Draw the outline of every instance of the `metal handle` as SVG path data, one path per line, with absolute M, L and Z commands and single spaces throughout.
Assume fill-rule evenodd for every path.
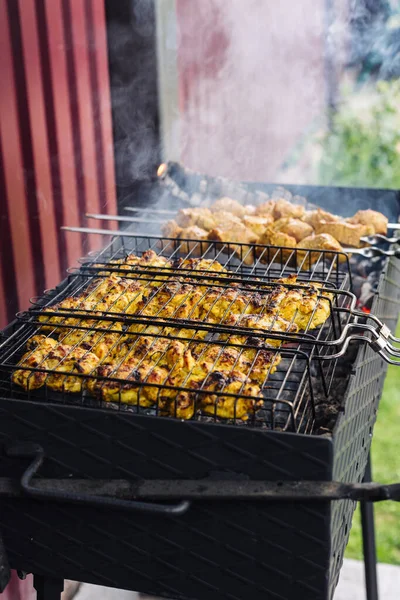
M 45 487 L 37 485 L 32 485 L 33 478 L 37 474 L 43 463 L 45 455 L 43 448 L 40 445 L 32 443 L 26 443 L 24 444 L 17 444 L 10 447 L 6 451 L 8 456 L 18 458 L 33 458 L 32 462 L 23 474 L 20 483 L 20 487 L 26 495 L 39 499 L 74 503 L 106 508 L 121 509 L 155 514 L 168 515 L 181 515 L 185 513 L 190 506 L 190 502 L 186 500 L 182 500 L 176 504 L 171 505 L 154 503 L 134 500 L 126 500 L 119 497 L 112 496 L 100 495 L 92 488 L 97 487 L 97 482 L 88 480 L 88 484 L 84 493 L 79 486 L 72 487 L 71 491 L 66 491 L 62 489 L 53 489 L 49 486 Z
M 382 234 L 373 234 L 375 235 L 365 236 L 360 238 L 360 240 L 366 243 L 368 243 L 372 245 L 380 243 L 399 244 L 400 242 L 400 238 L 398 237 L 388 237 Z
M 0 478 L 0 495 L 12 497 L 20 497 L 22 493 L 39 499 L 68 502 L 111 508 L 135 510 L 159 514 L 180 515 L 187 511 L 192 501 L 328 501 L 348 499 L 357 501 L 374 502 L 387 500 L 400 501 L 400 484 L 384 485 L 373 483 L 346 483 L 331 481 L 259 481 L 249 480 L 239 475 L 229 480 L 212 478 L 200 480 L 145 480 L 135 481 L 119 480 L 55 479 L 36 478 L 34 487 L 31 480 L 42 465 L 44 456 L 43 447 L 30 443 L 12 447 L 7 451 L 7 455 L 22 458 L 34 458 L 18 485 L 13 479 Z M 171 502 L 179 500 L 176 505 L 154 504 L 155 500 Z

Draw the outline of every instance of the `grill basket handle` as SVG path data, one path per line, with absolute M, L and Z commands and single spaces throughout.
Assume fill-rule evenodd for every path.
M 52 490 L 49 486 L 34 486 L 31 481 L 39 471 L 43 463 L 45 456 L 44 450 L 40 445 L 33 443 L 20 443 L 9 447 L 6 451 L 9 457 L 33 459 L 31 463 L 21 477 L 20 486 L 23 492 L 29 496 L 38 499 L 73 503 L 83 505 L 89 505 L 93 507 L 117 509 L 163 515 L 171 515 L 178 516 L 184 514 L 190 506 L 190 501 L 182 500 L 174 504 L 161 504 L 148 501 L 127 500 L 119 497 L 98 494 L 104 486 L 100 486 L 96 480 L 87 480 L 86 491 L 82 493 L 82 486 L 76 485 L 74 491 L 66 491 L 54 485 Z M 92 487 L 93 493 L 89 493 Z M 104 488 L 105 494 L 108 488 Z M 40 479 L 36 480 L 40 484 Z M 58 480 L 54 480 L 55 485 Z M 70 480 L 73 485 L 74 480 Z

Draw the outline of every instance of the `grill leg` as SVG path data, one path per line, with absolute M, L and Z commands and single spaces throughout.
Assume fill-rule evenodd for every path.
M 365 574 L 367 600 L 378 600 L 377 567 L 376 547 L 375 536 L 374 514 L 373 503 L 369 502 L 360 502 L 362 531 Z M 364 478 L 364 482 L 372 482 L 371 462 L 370 453 L 369 455 Z
M 62 592 L 64 588 L 64 580 L 34 575 L 34 586 L 37 592 L 37 600 L 60 600 Z

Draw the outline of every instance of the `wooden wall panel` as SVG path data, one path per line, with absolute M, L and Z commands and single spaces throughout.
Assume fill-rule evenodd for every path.
M 27 308 L 31 296 L 39 295 L 45 288 L 52 287 L 63 277 L 67 266 L 73 264 L 82 253 L 102 243 L 102 238 L 90 238 L 60 231 L 61 225 L 88 225 L 84 212 L 116 212 L 115 183 L 105 15 L 103 1 L 94 0 L 0 0 L 0 72 L 2 84 L 0 96 L 0 327 L 4 326 L 16 311 Z

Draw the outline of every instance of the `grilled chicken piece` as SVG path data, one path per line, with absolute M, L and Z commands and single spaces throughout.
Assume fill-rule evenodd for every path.
M 370 226 L 374 227 L 374 233 L 377 233 L 387 235 L 387 228 L 388 220 L 386 216 L 379 212 L 368 209 L 366 210 L 359 210 L 352 218 L 346 219 L 348 223 L 354 224 L 358 224 Z
M 249 229 L 254 232 L 257 237 L 262 236 L 267 226 L 274 222 L 272 216 L 257 216 L 245 215 L 243 218 L 243 224 Z
M 302 218 L 303 221 L 307 223 L 315 229 L 321 221 L 324 222 L 337 222 L 342 220 L 342 218 L 338 216 L 328 212 L 321 209 L 310 211 L 306 211 Z
M 228 197 L 224 197 L 214 202 L 214 203 L 211 207 L 211 211 L 214 213 L 222 211 L 227 212 L 241 218 L 247 214 L 246 208 L 241 204 L 239 202 Z
M 28 339 L 26 346 L 27 350 L 33 351 L 40 348 L 43 353 L 46 349 L 49 351 L 58 345 L 55 339 L 48 337 L 44 335 L 39 334 L 35 335 Z
M 338 222 L 330 222 L 320 221 L 318 225 L 314 228 L 317 235 L 323 233 L 332 235 L 337 241 L 347 246 L 361 247 L 362 243 L 360 239 L 363 236 L 369 235 L 374 233 L 374 229 L 372 225 L 353 224 L 342 221 Z
M 199 367 L 186 384 L 182 377 L 169 380 L 170 385 L 194 388 L 192 392 L 181 391 L 173 394 L 173 390 L 168 392 L 164 389 L 159 402 L 161 414 L 173 416 L 182 419 L 191 419 L 199 408 L 204 413 L 212 416 L 227 419 L 248 420 L 249 414 L 253 414 L 263 406 L 263 401 L 260 386 L 251 382 L 241 373 L 233 370 L 229 375 L 218 370 L 207 374 Z M 240 394 L 239 398 L 232 396 L 217 395 L 216 392 L 224 392 L 228 394 Z
M 56 325 L 62 323 L 66 323 L 70 325 L 76 325 L 80 323 L 79 315 L 85 316 L 89 310 L 90 312 L 95 304 L 95 299 L 91 301 L 87 301 L 81 296 L 77 297 L 68 297 L 55 305 L 43 307 L 44 311 L 57 314 L 58 310 L 76 315 L 76 317 L 40 315 L 38 318 L 39 322 L 47 324 L 40 327 L 41 332 L 50 331 L 53 333 L 59 332 L 61 328 L 57 328 Z
M 264 245 L 277 246 L 287 248 L 296 248 L 296 239 L 286 233 L 274 229 L 273 226 L 268 226 L 263 235 L 259 239 L 259 244 Z M 262 263 L 270 259 L 268 252 L 267 254 L 264 249 L 260 248 L 256 250 Z M 282 254 L 282 260 L 289 260 L 293 255 L 293 251 L 284 249 L 285 250 L 277 251 Z
M 119 313 L 123 312 L 134 313 L 140 304 L 146 288 L 159 286 L 163 284 L 163 281 L 154 282 L 153 278 L 150 282 L 146 279 L 157 276 L 143 275 L 143 281 L 126 278 L 116 277 L 113 275 L 103 280 L 95 280 L 92 285 L 88 287 L 84 294 L 85 300 L 93 303 L 92 308 L 98 311 L 107 311 L 113 313 Z M 157 278 L 162 279 L 163 275 Z
M 256 215 L 259 216 L 263 216 L 267 217 L 270 216 L 274 219 L 274 210 L 276 202 L 275 200 L 269 200 L 261 204 L 256 207 Z
M 181 230 L 179 237 L 180 240 L 196 240 L 194 241 L 186 241 L 179 244 L 180 251 L 186 254 L 191 253 L 192 256 L 200 256 L 205 253 L 208 246 L 206 242 L 208 239 L 208 231 L 197 226 L 192 226 Z M 203 243 L 199 243 L 201 240 Z
M 199 320 L 211 323 L 223 323 L 229 315 L 242 314 L 259 311 L 262 307 L 263 301 L 262 295 L 255 292 L 246 292 L 232 288 L 220 288 L 216 287 L 208 290 L 201 300 L 201 308 L 199 316 Z
M 199 312 L 199 301 L 205 293 L 196 286 L 172 280 L 152 294 L 143 298 L 139 314 L 161 317 L 173 317 L 179 319 L 194 319 L 198 318 Z
M 228 270 L 222 265 L 218 261 L 209 259 L 199 258 L 192 258 L 184 260 L 180 260 L 177 265 L 178 270 L 173 273 L 179 274 L 179 269 L 183 270 L 204 271 L 209 271 L 211 276 L 212 274 L 217 273 L 219 278 L 222 274 L 230 274 Z M 182 273 L 182 275 L 186 275 L 186 273 Z
M 263 348 L 258 349 L 248 348 L 226 347 L 215 344 L 196 344 L 192 349 L 192 353 L 197 365 L 210 372 L 216 370 L 226 373 L 230 373 L 235 370 L 239 371 L 252 381 L 259 383 L 262 387 L 270 375 L 274 373 L 281 360 L 280 355 L 276 352 Z
M 181 226 L 179 226 L 177 222 L 174 220 L 169 220 L 161 226 L 161 232 L 164 237 L 169 238 L 178 238 L 183 230 Z
M 236 332 L 232 334 L 220 334 L 219 339 L 223 341 L 227 341 L 231 344 L 238 344 L 242 345 L 249 344 L 257 334 L 257 330 L 264 333 L 270 332 L 277 333 L 295 333 L 299 330 L 297 325 L 288 321 L 280 316 L 276 310 L 263 307 L 263 313 L 258 315 L 257 314 L 241 315 L 231 315 L 226 319 L 224 324 L 235 327 L 247 328 L 250 330 L 256 330 L 242 333 Z M 265 346 L 271 347 L 280 347 L 282 344 L 282 340 L 274 338 L 259 338 Z
M 330 309 L 329 298 L 327 294 L 321 294 L 319 286 L 311 284 L 307 284 L 307 286 L 298 285 L 300 287 L 288 289 L 283 287 L 278 287 L 267 297 L 266 306 L 266 312 L 277 312 L 281 318 L 298 326 L 299 329 L 304 330 L 315 329 L 324 323 L 330 317 Z M 295 283 L 295 276 L 294 278 L 283 280 L 284 283 Z
M 140 275 L 140 279 L 153 279 L 153 275 L 150 273 L 147 277 L 143 272 L 149 271 L 148 267 L 152 267 L 156 271 L 158 266 L 160 270 L 169 268 L 172 266 L 170 261 L 166 258 L 157 254 L 153 250 L 149 250 L 142 253 L 142 256 L 136 256 L 135 254 L 131 254 L 121 259 L 114 259 L 108 262 L 112 265 L 118 266 L 118 269 L 122 270 L 126 270 L 130 272 L 126 277 L 136 276 L 139 271 Z M 121 276 L 121 272 L 109 272 L 105 271 L 98 274 L 101 275 L 113 275 L 117 279 Z
M 86 329 L 61 329 L 59 336 L 59 342 L 71 346 L 79 346 L 85 350 L 94 353 L 99 359 L 104 360 L 110 353 L 113 354 L 126 337 L 122 332 L 123 326 L 121 322 L 101 321 L 90 319 L 80 321 L 79 326 Z
M 331 250 L 339 253 L 343 253 L 343 248 L 333 236 L 328 234 L 311 235 L 298 243 L 297 258 L 298 265 L 305 269 L 309 268 L 309 265 L 317 262 L 320 256 L 317 251 L 322 251 Z M 339 263 L 346 260 L 345 256 L 342 254 L 338 256 Z M 335 255 L 327 254 L 323 256 L 331 261 Z M 316 252 L 307 253 L 299 249 L 311 250 Z
M 196 226 L 202 229 L 208 230 L 212 229 L 215 225 L 214 217 L 210 209 L 205 207 L 197 207 L 195 208 L 187 208 L 179 210 L 176 219 L 177 225 L 184 229 L 190 227 Z
M 210 232 L 208 238 L 213 241 L 217 241 L 230 244 L 230 246 L 246 264 L 252 264 L 254 259 L 252 247 L 247 245 L 241 246 L 236 246 L 235 242 L 243 244 L 252 244 L 256 243 L 258 239 L 256 234 L 242 223 L 236 224 L 221 224 Z
M 58 343 L 50 338 L 45 338 L 42 343 L 37 344 L 35 350 L 25 353 L 18 365 L 23 368 L 15 371 L 12 377 L 13 382 L 28 390 L 40 388 L 45 384 L 52 390 L 72 393 L 81 392 L 85 380 L 80 377 L 73 377 L 70 373 L 90 374 L 97 366 L 99 361 L 97 356 L 79 347 L 75 348 Z M 23 367 L 32 367 L 55 371 L 57 373 L 46 373 L 24 370 Z
M 277 220 L 286 217 L 290 217 L 298 219 L 302 218 L 305 212 L 305 208 L 303 206 L 294 204 L 284 199 L 276 199 L 273 212 L 274 219 Z
M 35 335 L 28 341 L 27 346 L 29 349 L 22 357 L 18 364 L 19 367 L 36 368 L 47 368 L 45 359 L 49 354 L 57 345 L 57 341 L 42 335 Z M 46 380 L 47 374 L 42 372 L 18 369 L 12 374 L 12 381 L 21 387 L 28 391 L 42 387 Z
M 278 231 L 287 235 L 293 238 L 298 242 L 307 237 L 313 233 L 313 227 L 299 219 L 289 218 L 283 218 L 274 222 L 272 226 L 274 230 Z
M 161 388 L 143 385 L 144 383 L 153 384 L 160 386 L 164 385 L 168 376 L 167 368 L 157 367 L 146 361 L 141 361 L 136 357 L 131 357 L 118 366 L 112 365 L 102 365 L 98 367 L 96 377 L 90 379 L 87 386 L 91 394 L 107 402 L 115 402 L 145 407 L 152 407 L 156 402 Z M 124 381 L 102 380 L 103 377 L 123 380 Z
M 214 227 L 211 229 L 217 228 L 220 224 L 227 227 L 228 225 L 233 227 L 242 225 L 242 219 L 234 214 L 224 211 L 218 211 L 213 213 L 213 217 L 215 222 Z

